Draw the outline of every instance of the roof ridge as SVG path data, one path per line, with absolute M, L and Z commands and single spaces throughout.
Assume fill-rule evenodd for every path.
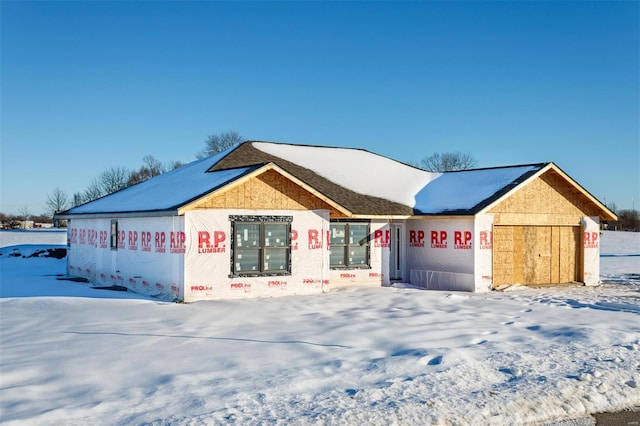
M 441 173 L 452 173 L 469 172 L 476 171 L 493 170 L 513 168 L 524 167 L 538 167 L 543 168 L 550 164 L 554 164 L 551 162 L 540 162 L 536 163 L 520 164 L 500 166 L 488 167 L 476 168 L 461 170 L 455 170 L 443 172 Z
M 382 158 L 389 160 L 394 162 L 417 170 L 421 170 L 428 173 L 433 173 L 437 174 L 442 172 L 431 172 L 416 166 L 382 154 L 369 150 L 365 148 L 347 147 L 333 146 L 329 146 L 310 144 L 289 143 L 285 142 L 264 141 L 254 140 L 247 140 L 241 144 L 248 143 L 260 143 L 280 145 L 286 145 L 299 147 L 316 148 L 341 149 L 345 150 L 354 151 L 359 151 L 363 152 Z

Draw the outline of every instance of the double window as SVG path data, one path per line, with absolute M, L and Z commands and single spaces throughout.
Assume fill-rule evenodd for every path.
M 291 227 L 292 217 L 286 216 L 229 216 L 232 223 L 232 263 L 231 268 L 232 276 L 280 275 L 291 275 Z
M 330 268 L 366 268 L 370 267 L 369 244 L 369 239 L 370 227 L 368 222 L 331 222 L 330 227 L 330 245 L 331 249 L 330 260 Z

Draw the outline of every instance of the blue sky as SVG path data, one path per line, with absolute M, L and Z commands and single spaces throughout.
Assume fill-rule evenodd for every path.
M 57 187 L 70 194 L 83 191 L 100 172 L 111 167 L 137 168 L 148 153 L 163 162 L 193 160 L 208 135 L 234 129 L 247 139 L 362 148 L 405 162 L 417 161 L 436 152 L 469 151 L 482 167 L 553 161 L 601 201 L 614 202 L 618 209 L 640 207 L 640 3 L 635 1 L 369 2 L 126 2 L 4 2 L 0 2 L 1 33 L 0 212 L 17 213 L 26 207 L 33 215 L 46 211 L 46 198 Z

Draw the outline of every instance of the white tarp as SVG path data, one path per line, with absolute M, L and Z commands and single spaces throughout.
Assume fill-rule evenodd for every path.
M 407 257 L 407 266 L 411 284 L 429 289 L 469 291 L 475 291 L 476 285 L 474 279 L 474 218 L 465 218 L 463 219 L 446 219 L 408 220 L 406 229 Z
M 597 217 L 582 217 L 583 232 L 584 264 L 583 263 L 584 273 L 584 281 L 585 285 L 597 285 L 600 281 L 599 275 L 600 267 L 599 263 L 600 247 L 599 218 Z
M 240 210 L 196 210 L 185 213 L 186 237 L 184 302 L 200 300 L 320 293 L 328 288 L 329 270 L 328 232 L 329 228 L 329 212 L 325 210 L 308 211 Z M 291 275 L 255 276 L 232 275 L 231 216 L 259 217 L 264 216 L 277 216 L 291 218 Z
M 69 229 L 69 245 L 68 272 L 70 276 L 84 277 L 96 285 L 106 286 L 117 285 L 126 287 L 136 292 L 153 296 L 167 300 L 176 300 L 181 298 L 180 290 L 182 286 L 183 257 L 185 249 L 184 218 L 175 217 L 139 218 L 121 218 L 117 220 L 117 247 L 112 250 L 110 241 L 111 233 L 111 219 L 72 219 Z

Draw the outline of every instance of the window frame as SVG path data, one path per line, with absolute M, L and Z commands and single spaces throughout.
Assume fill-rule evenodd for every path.
M 350 220 L 332 219 L 330 222 L 330 235 L 333 235 L 334 225 L 344 225 L 345 240 L 345 244 L 338 244 L 331 242 L 330 247 L 331 252 L 330 257 L 330 269 L 339 270 L 364 269 L 371 269 L 371 248 L 370 244 L 371 240 L 371 224 L 370 220 Z M 366 225 L 366 237 L 358 243 L 349 243 L 349 237 L 350 233 L 349 229 L 350 225 L 352 226 L 356 225 L 359 226 Z M 365 246 L 365 264 L 360 263 L 354 264 L 349 263 L 349 247 L 362 247 Z M 331 263 L 331 260 L 333 252 L 336 247 L 343 250 L 343 264 L 339 264 Z
M 289 276 L 292 275 L 291 249 L 291 227 L 293 216 L 237 215 L 230 215 L 229 219 L 231 223 L 230 260 L 230 278 L 241 277 Z M 251 246 L 247 247 L 237 246 L 236 233 L 236 227 L 239 225 L 257 225 L 259 226 L 259 244 L 256 246 Z M 236 264 L 236 256 L 238 250 L 254 250 L 258 252 L 258 269 L 254 271 L 247 271 L 237 270 Z M 267 237 L 265 234 L 265 229 L 266 225 L 285 225 L 285 236 L 286 240 L 284 245 L 266 245 Z M 269 270 L 264 268 L 268 249 L 279 249 L 285 251 L 285 269 Z
M 111 219 L 110 226 L 110 249 L 113 250 L 118 250 L 118 220 L 116 219 Z

